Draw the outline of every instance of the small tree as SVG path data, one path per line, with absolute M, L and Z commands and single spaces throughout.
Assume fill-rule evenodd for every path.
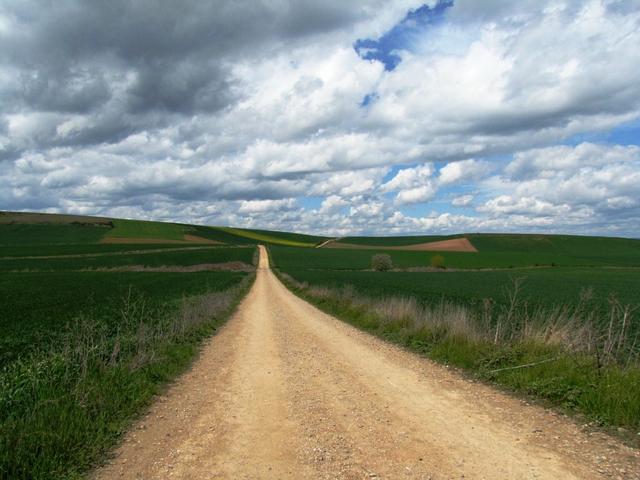
M 374 254 L 371 261 L 372 267 L 375 271 L 387 271 L 394 267 L 393 266 L 392 261 L 390 255 L 386 254 Z
M 441 255 L 436 255 L 431 258 L 431 266 L 435 268 L 441 269 L 445 269 L 445 260 L 443 256 Z

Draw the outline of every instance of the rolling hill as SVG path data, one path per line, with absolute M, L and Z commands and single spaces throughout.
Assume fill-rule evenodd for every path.
M 88 252 L 122 248 L 128 245 L 150 246 L 160 244 L 167 246 L 212 245 L 254 245 L 261 243 L 266 245 L 306 249 L 314 247 L 314 252 L 299 253 L 307 260 L 323 266 L 334 265 L 340 268 L 367 268 L 371 254 L 378 251 L 387 252 L 394 257 L 394 263 L 404 268 L 426 266 L 430 252 L 444 252 L 447 268 L 502 268 L 532 266 L 614 266 L 619 267 L 640 266 L 640 240 L 624 238 L 568 235 L 472 233 L 445 236 L 439 235 L 377 237 L 368 236 L 335 238 L 288 232 L 110 218 L 21 212 L 0 212 L 0 253 L 6 256 L 50 251 L 61 254 L 72 244 L 75 252 L 80 245 Z

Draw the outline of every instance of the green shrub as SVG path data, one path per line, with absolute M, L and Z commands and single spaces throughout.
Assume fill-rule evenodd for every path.
M 446 268 L 445 264 L 445 260 L 443 256 L 441 255 L 434 255 L 431 259 L 431 266 L 435 268 L 441 269 L 445 269 Z
M 390 255 L 386 254 L 374 254 L 371 260 L 371 264 L 374 271 L 387 271 L 393 268 L 393 264 Z

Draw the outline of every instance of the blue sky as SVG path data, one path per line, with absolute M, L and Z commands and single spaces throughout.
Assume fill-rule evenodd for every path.
M 429 29 L 445 21 L 446 10 L 454 5 L 452 0 L 439 0 L 433 7 L 425 4 L 414 9 L 410 9 L 401 20 L 377 39 L 369 38 L 357 40 L 354 44 L 354 48 L 361 58 L 368 60 L 380 61 L 388 72 L 394 70 L 401 61 L 400 53 L 404 50 L 410 50 L 416 38 L 422 35 Z
M 635 0 L 555 0 L 531 2 L 457 0 L 424 2 L 407 0 L 231 2 L 223 10 L 205 3 L 168 4 L 150 14 L 147 2 L 110 1 L 109 7 L 73 0 L 47 10 L 36 0 L 8 1 L 0 4 L 0 209 L 33 210 L 287 230 L 332 235 L 361 234 L 415 234 L 491 231 L 594 234 L 640 237 L 640 48 L 640 7 Z

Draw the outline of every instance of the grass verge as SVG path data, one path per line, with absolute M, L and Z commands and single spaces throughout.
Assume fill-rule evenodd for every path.
M 122 302 L 115 328 L 85 315 L 77 316 L 53 345 L 31 352 L 6 366 L 0 373 L 0 479 L 58 479 L 79 478 L 90 468 L 101 461 L 134 419 L 166 383 L 184 371 L 198 351 L 201 342 L 213 333 L 230 315 L 250 287 L 255 276 L 251 274 L 229 290 L 183 298 L 179 305 L 157 306 L 148 303 L 143 296 L 127 295 Z
M 386 297 L 370 298 L 357 294 L 349 285 L 333 288 L 302 283 L 284 273 L 275 271 L 280 279 L 295 293 L 324 311 L 368 332 L 440 362 L 460 368 L 484 380 L 496 383 L 511 390 L 543 399 L 566 410 L 583 414 L 598 425 L 618 427 L 623 436 L 635 444 L 640 444 L 640 363 L 638 338 L 628 335 L 633 311 L 619 304 L 612 305 L 607 323 L 593 316 L 597 313 L 574 308 L 529 311 L 526 304 L 518 305 L 517 290 L 513 292 L 513 302 L 499 312 L 476 313 L 467 307 L 444 301 L 428 306 L 421 305 L 413 298 Z

